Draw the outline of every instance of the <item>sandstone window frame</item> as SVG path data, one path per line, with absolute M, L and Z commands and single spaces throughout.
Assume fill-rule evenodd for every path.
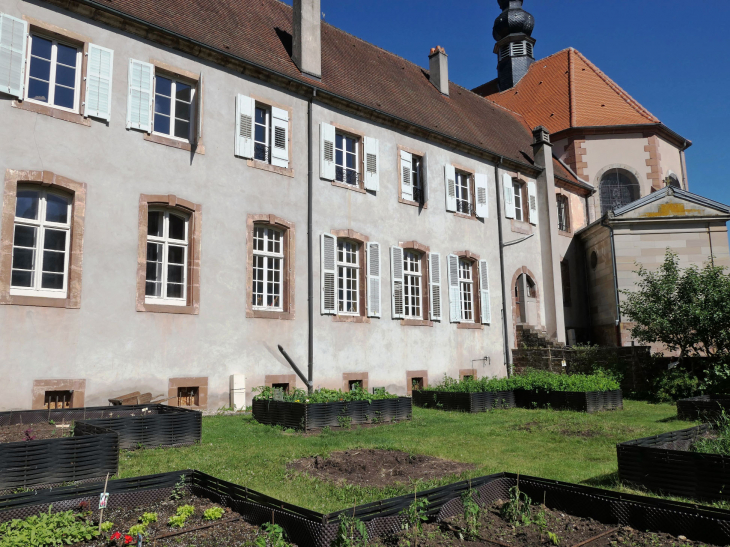
M 362 234 L 350 229 L 343 230 L 331 230 L 331 234 L 337 238 L 337 244 L 335 247 L 335 311 L 339 306 L 339 268 L 340 264 L 337 258 L 338 253 L 338 248 L 340 240 L 347 240 L 358 244 L 358 267 L 359 271 L 358 280 L 358 312 L 356 315 L 337 312 L 332 317 L 333 322 L 370 323 L 370 317 L 368 317 L 367 304 L 367 263 L 366 250 L 367 244 L 370 240 L 368 236 Z
M 335 174 L 337 168 L 336 158 L 337 150 L 337 145 L 336 141 L 338 136 L 352 138 L 356 140 L 356 165 L 355 170 L 357 174 L 357 184 L 350 184 L 342 181 L 338 181 L 336 174 L 334 180 L 330 183 L 334 186 L 365 194 L 367 193 L 364 187 L 364 179 L 362 165 L 362 160 L 364 156 L 364 149 L 365 133 L 352 128 L 348 127 L 333 122 L 329 124 L 335 128 L 334 159 L 335 167 Z
M 32 171 L 6 169 L 3 195 L 2 218 L 0 225 L 0 304 L 65 308 L 80 309 L 83 254 L 83 238 L 84 232 L 87 185 L 55 174 L 49 171 Z M 70 241 L 68 254 L 67 285 L 65 298 L 42 296 L 31 296 L 11 295 L 12 255 L 14 227 L 16 209 L 17 189 L 19 184 L 24 186 L 36 184 L 42 189 L 60 192 L 71 196 Z
M 429 257 L 431 252 L 430 247 L 415 241 L 400 242 L 400 246 L 404 251 L 404 258 L 406 251 L 416 252 L 420 254 L 421 274 L 421 318 L 417 319 L 407 316 L 400 321 L 402 326 L 419 326 L 434 327 L 434 322 L 430 320 L 431 304 L 431 275 Z M 405 286 L 404 288 L 404 312 L 405 310 Z M 406 274 L 404 266 L 404 279 Z
M 408 396 L 412 395 L 413 380 L 420 380 L 422 389 L 428 387 L 428 370 L 414 370 L 412 371 L 406 371 L 406 391 Z
M 369 372 L 356 372 L 352 373 L 342 373 L 342 392 L 348 392 L 352 391 L 351 387 L 354 382 L 359 382 L 361 389 L 367 392 L 369 389 Z
M 141 194 L 139 200 L 138 243 L 137 290 L 136 301 L 136 311 L 141 312 L 164 313 L 198 315 L 200 307 L 200 264 L 202 231 L 202 205 L 193 203 L 173 195 L 161 195 Z M 171 211 L 178 210 L 188 216 L 188 244 L 186 271 L 186 296 L 185 305 L 148 303 L 145 296 L 147 259 L 148 215 L 150 207 L 154 209 L 167 209 Z
M 477 220 L 476 211 L 476 171 L 463 165 L 453 163 L 450 165 L 454 168 L 455 180 L 455 209 L 454 216 L 467 219 Z M 456 188 L 458 188 L 460 179 L 466 179 L 467 185 L 468 199 L 459 198 L 456 194 Z M 459 204 L 467 201 L 467 212 L 459 210 L 465 206 Z
M 428 203 L 429 193 L 427 189 L 428 181 L 428 157 L 426 152 L 401 145 L 397 145 L 397 160 L 399 177 L 398 192 L 398 202 L 404 204 L 419 207 L 419 209 L 428 209 Z M 422 200 L 415 199 L 415 192 L 414 199 L 410 200 L 403 198 L 402 163 L 402 153 L 404 152 L 420 159 L 420 167 L 419 171 L 421 192 Z M 413 167 L 410 172 L 413 173 Z M 415 185 L 412 186 L 415 190 Z
M 37 379 L 33 380 L 31 406 L 32 410 L 43 409 L 45 405 L 45 398 L 46 392 L 53 391 L 73 391 L 69 408 L 83 408 L 85 403 L 86 379 Z
M 208 377 L 179 377 L 168 379 L 168 398 L 167 405 L 175 407 L 188 408 L 198 410 L 203 410 L 207 409 L 208 391 Z M 178 399 L 180 390 L 186 388 L 197 388 L 197 392 L 198 404 L 190 406 L 182 406 L 178 404 Z
M 291 107 L 251 93 L 249 96 L 255 102 L 255 108 L 263 107 L 267 109 L 269 117 L 269 142 L 271 142 L 273 137 L 273 108 L 284 110 L 288 113 L 288 128 L 286 133 L 288 160 L 288 167 L 284 167 L 273 165 L 271 158 L 272 152 L 269 144 L 269 156 L 268 161 L 264 161 L 256 159 L 247 159 L 247 166 L 253 168 L 271 172 L 292 178 L 294 177 L 293 158 L 293 148 L 292 144 L 293 126 L 293 108 Z
M 556 194 L 557 217 L 558 223 L 558 231 L 560 235 L 571 236 L 573 232 L 572 228 L 571 217 L 570 197 L 562 192 Z
M 479 268 L 480 256 L 467 250 L 453 253 L 458 259 L 460 271 L 462 261 L 468 262 L 470 266 L 471 282 L 472 314 L 472 320 L 463 320 L 464 311 L 462 307 L 461 296 L 462 289 L 461 282 L 461 275 L 459 275 L 459 297 L 460 304 L 459 308 L 462 319 L 457 324 L 457 329 L 469 329 L 483 330 L 481 307 L 481 278 Z
M 290 320 L 295 320 L 295 261 L 296 257 L 295 250 L 295 224 L 272 214 L 250 214 L 247 216 L 246 233 L 247 256 L 246 269 L 246 318 L 252 318 Z M 283 257 L 282 280 L 282 305 L 280 311 L 258 309 L 254 309 L 253 302 L 253 293 L 254 229 L 256 224 L 267 226 L 282 232 Z

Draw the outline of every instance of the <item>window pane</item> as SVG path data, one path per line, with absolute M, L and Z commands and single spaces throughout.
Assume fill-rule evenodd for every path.
M 338 165 L 342 166 L 344 163 L 343 156 L 343 152 L 340 150 L 336 150 L 336 165 Z
M 156 282 L 161 280 L 161 274 L 162 264 L 159 262 L 147 262 L 146 267 L 146 280 L 149 282 Z
M 13 270 L 11 278 L 11 285 L 15 287 L 31 287 L 33 280 L 33 273 L 29 271 L 19 271 Z
M 178 120 L 182 120 L 189 121 L 190 119 L 190 115 L 191 107 L 190 103 L 188 103 L 181 101 L 177 101 L 175 108 L 175 116 Z
M 189 139 L 190 135 L 190 123 L 186 121 L 182 121 L 176 118 L 175 124 L 175 128 L 174 135 L 179 138 Z
M 159 76 L 156 76 L 155 81 L 155 93 L 159 95 L 171 96 L 171 88 L 172 82 L 170 79 Z
M 182 240 L 182 241 L 186 240 L 185 229 L 185 220 L 177 215 L 171 214 L 169 216 L 169 236 L 171 239 Z
M 44 240 L 44 250 L 48 250 L 65 251 L 66 237 L 67 232 L 58 230 L 46 230 Z
M 168 262 L 172 264 L 184 264 L 184 248 L 170 245 L 168 249 Z
M 266 143 L 265 127 L 260 125 L 256 125 L 255 128 L 255 141 L 262 143 Z
M 64 274 L 47 273 L 43 273 L 41 280 L 41 285 L 43 289 L 54 289 L 58 290 L 63 289 Z
M 146 282 L 145 287 L 145 296 L 161 297 L 161 283 Z
M 355 157 L 355 156 L 351 154 L 347 154 L 347 167 L 353 169 L 356 167 L 355 162 L 356 164 Z
M 73 108 L 74 104 L 74 89 L 70 88 L 62 87 L 57 85 L 55 88 L 54 100 L 54 104 L 61 107 L 68 108 Z
M 31 78 L 29 81 L 28 91 L 28 95 L 29 99 L 31 99 L 42 102 L 48 102 L 49 92 L 49 84 L 45 82 Z
M 176 91 L 175 95 L 177 100 L 186 102 L 191 103 L 191 85 L 183 84 L 177 81 L 176 86 Z
M 147 260 L 155 262 L 161 262 L 162 258 L 162 244 L 147 242 Z M 154 278 L 157 279 L 157 277 Z
M 42 268 L 44 272 L 56 272 L 63 273 L 64 271 L 65 253 L 61 252 L 49 251 L 44 251 L 43 256 L 43 268 Z
M 56 71 L 56 75 L 55 84 L 67 87 L 74 88 L 76 81 L 76 71 L 74 67 L 70 67 L 59 65 L 57 65 Z
M 77 53 L 77 49 L 63 44 L 57 44 L 57 62 L 61 64 L 70 66 L 75 67 L 76 65 Z
M 50 81 L 50 70 L 51 64 L 49 60 L 41 59 L 32 56 L 30 64 L 30 77 L 46 81 Z
M 258 124 L 265 124 L 266 120 L 266 110 L 262 108 L 257 107 L 255 111 L 255 122 Z
M 148 211 L 148 235 L 159 237 L 162 237 L 163 233 L 163 213 L 159 211 Z
M 155 107 L 154 109 L 155 113 L 159 113 L 164 114 L 170 116 L 170 108 L 171 102 L 170 98 L 159 95 L 155 96 Z
M 46 221 L 66 224 L 68 221 L 68 201 L 63 197 L 51 194 L 48 194 L 46 198 Z
M 34 252 L 32 249 L 14 248 L 13 251 L 13 260 L 12 267 L 13 269 L 30 270 L 34 269 Z
M 170 134 L 170 118 L 166 116 L 159 114 L 155 114 L 154 121 L 154 131 L 160 133 L 168 135 Z
M 182 298 L 183 294 L 183 287 L 181 284 L 177 284 L 167 283 L 167 298 Z
M 31 52 L 33 56 L 41 57 L 45 59 L 51 59 L 52 41 L 36 36 L 32 36 L 32 45 Z
M 37 191 L 27 190 L 21 190 L 17 192 L 16 207 L 16 217 L 36 220 L 38 216 L 39 193 Z
M 168 265 L 168 283 L 183 283 L 183 267 L 175 265 Z
M 355 140 L 352 138 L 345 138 L 346 146 L 347 151 L 353 153 L 355 152 Z
M 36 228 L 27 226 L 15 225 L 14 243 L 15 246 L 35 248 L 36 244 Z
M 339 134 L 336 134 L 336 148 L 341 149 L 343 148 L 343 136 Z

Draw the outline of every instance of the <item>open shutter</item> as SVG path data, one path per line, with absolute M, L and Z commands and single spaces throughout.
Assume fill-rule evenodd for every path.
M 6 93 L 21 99 L 23 98 L 25 63 L 25 56 L 28 32 L 28 22 L 5 14 L 0 14 L 0 92 Z
M 486 174 L 475 173 L 476 215 L 476 216 L 483 219 L 488 218 L 488 178 Z
M 127 121 L 126 125 L 127 129 L 136 129 L 151 133 L 152 129 L 152 120 L 151 116 L 152 110 L 153 93 L 154 65 L 133 59 L 130 59 L 128 81 L 128 90 Z
M 196 86 L 195 99 L 195 108 L 194 112 L 195 116 L 195 123 L 193 135 L 193 143 L 195 144 L 202 143 L 203 135 L 204 96 L 203 76 L 201 72 Z
M 289 111 L 274 107 L 271 108 L 273 136 L 272 137 L 273 145 L 271 151 L 271 161 L 272 165 L 287 168 L 289 167 Z
M 84 116 L 102 119 L 109 121 L 111 110 L 112 79 L 113 67 L 113 51 L 109 49 L 89 43 L 88 48 L 87 73 L 86 80 L 84 112 Z
M 440 253 L 429 253 L 429 274 L 430 296 L 430 319 L 433 321 L 441 321 L 441 292 L 440 259 Z
M 505 173 L 502 178 L 502 182 L 504 195 L 504 201 L 505 217 L 513 219 L 515 216 L 516 211 L 515 210 L 514 191 L 512 183 L 512 179 L 509 175 Z
M 364 137 L 364 189 L 378 192 L 379 188 L 379 143 L 378 139 L 368 137 Z
M 381 273 L 380 244 L 375 242 L 368 242 L 366 247 L 367 251 L 367 307 L 368 317 L 381 317 Z
M 421 166 L 421 173 L 420 171 L 423 194 L 423 203 L 426 204 L 428 203 L 430 187 L 429 188 L 428 171 L 428 154 L 424 153 L 422 157 Z
M 401 171 L 400 175 L 401 185 L 401 195 L 402 199 L 411 201 L 414 199 L 413 192 L 412 169 L 412 155 L 408 152 L 402 150 L 400 151 L 401 161 Z
M 537 197 L 536 187 L 536 183 L 528 180 L 527 187 L 528 191 L 529 213 L 529 222 L 534 225 L 538 224 Z
M 337 240 L 335 236 L 328 234 L 321 234 L 321 313 L 324 315 L 336 315 L 336 262 Z
M 449 289 L 450 317 L 451 322 L 460 323 L 461 321 L 461 311 L 458 274 L 459 263 L 457 255 L 447 255 L 447 273 Z
M 446 210 L 452 212 L 456 212 L 456 175 L 455 168 L 451 165 L 445 165 L 444 169 L 445 173 L 446 206 Z
M 236 122 L 235 155 L 241 157 L 248 159 L 253 159 L 254 155 L 254 131 L 253 127 L 254 123 L 255 103 L 254 99 L 244 95 L 238 94 L 236 101 Z
M 320 178 L 327 180 L 334 181 L 336 176 L 335 161 L 335 130 L 334 126 L 322 122 L 320 125 Z
M 404 280 L 403 261 L 404 263 L 403 249 L 399 247 L 391 246 L 391 271 L 392 317 L 395 319 L 402 319 L 405 317 L 404 310 Z
M 491 312 L 489 288 L 488 269 L 488 265 L 486 260 L 480 260 L 479 263 L 480 302 L 481 316 L 481 324 L 491 324 Z

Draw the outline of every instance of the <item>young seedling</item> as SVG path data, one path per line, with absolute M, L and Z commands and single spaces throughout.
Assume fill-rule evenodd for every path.
M 213 507 L 204 511 L 203 519 L 209 521 L 213 521 L 221 519 L 225 512 L 224 508 L 217 507 Z
M 427 514 L 428 502 L 426 498 L 417 499 L 415 486 L 414 489 L 414 501 L 406 508 L 399 513 L 405 517 L 402 523 L 402 528 L 407 531 L 412 529 L 414 536 L 414 546 L 417 547 L 418 534 L 422 532 L 424 522 L 428 520 Z
M 477 539 L 480 526 L 480 517 L 482 512 L 481 508 L 474 498 L 475 494 L 479 497 L 479 493 L 471 489 L 461 495 L 461 499 L 464 510 L 465 528 L 466 535 L 470 539 Z
M 261 526 L 261 530 L 258 535 L 255 542 L 256 547 L 289 547 L 290 545 L 286 540 L 284 530 L 278 525 L 271 523 L 266 523 Z

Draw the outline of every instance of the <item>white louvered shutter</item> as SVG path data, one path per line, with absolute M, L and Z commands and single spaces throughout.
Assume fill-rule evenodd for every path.
M 491 324 L 491 312 L 489 288 L 488 269 L 488 265 L 486 260 L 480 260 L 479 263 L 480 302 L 481 316 L 481 324 Z
M 445 165 L 444 169 L 445 175 L 446 205 L 446 210 L 452 212 L 456 212 L 456 175 L 455 168 L 451 165 Z
M 400 155 L 401 163 L 400 161 L 401 169 L 400 177 L 401 183 L 401 195 L 402 199 L 411 201 L 414 199 L 413 192 L 412 167 L 412 155 L 408 152 L 401 150 Z
M 536 183 L 532 181 L 528 181 L 527 186 L 528 193 L 529 211 L 529 222 L 534 225 L 538 224 L 537 196 Z
M 488 218 L 488 177 L 486 174 L 476 173 L 475 176 L 476 212 L 476 216 L 483 219 Z
M 381 317 L 381 261 L 380 244 L 375 242 L 368 242 L 366 247 L 367 251 L 367 307 L 368 317 Z
M 0 14 L 0 91 L 22 99 L 25 77 L 25 57 L 28 32 L 28 22 L 5 14 Z
M 368 137 L 364 137 L 364 189 L 378 192 L 379 188 L 379 172 L 380 168 L 379 161 L 379 143 L 378 139 Z
M 127 129 L 136 129 L 151 133 L 152 129 L 152 112 L 154 69 L 154 65 L 133 59 L 130 59 L 129 68 L 128 85 L 127 123 L 126 124 Z
M 515 216 L 516 211 L 515 210 L 514 191 L 512 183 L 512 179 L 509 175 L 505 173 L 502 178 L 503 191 L 504 195 L 504 203 L 505 217 L 513 219 Z
M 236 118 L 235 155 L 247 159 L 253 159 L 254 155 L 254 126 L 255 100 L 248 96 L 238 94 L 236 101 Z
M 336 264 L 337 238 L 329 234 L 321 234 L 321 313 L 324 315 L 336 315 Z
M 403 248 L 393 246 L 390 248 L 391 260 L 391 277 L 392 311 L 392 317 L 395 319 L 402 319 L 405 317 L 404 310 L 404 276 L 403 265 L 404 261 Z
M 451 322 L 460 323 L 461 321 L 461 313 L 460 294 L 458 276 L 459 260 L 456 255 L 447 255 L 447 274 L 449 290 L 450 316 Z
M 194 100 L 195 105 L 194 108 L 195 119 L 194 123 L 193 142 L 195 144 L 201 143 L 203 139 L 204 99 L 204 95 L 203 74 L 200 73 L 196 88 Z
M 85 93 L 84 116 L 102 119 L 109 121 L 111 112 L 112 80 L 113 68 L 113 51 L 109 49 L 90 43 L 88 47 L 87 72 Z
M 271 149 L 271 164 L 277 166 L 287 168 L 289 167 L 289 137 L 288 133 L 289 127 L 289 111 L 273 107 L 271 108 L 272 122 L 272 139 L 273 145 Z
M 430 296 L 430 319 L 433 321 L 441 321 L 442 317 L 441 312 L 441 286 L 440 263 L 440 253 L 429 253 L 429 274 Z
M 320 178 L 327 180 L 334 181 L 336 176 L 335 161 L 335 136 L 336 134 L 334 126 L 322 122 L 320 125 Z
M 428 154 L 424 153 L 422 157 L 421 166 L 421 173 L 420 171 L 423 194 L 423 203 L 426 204 L 428 203 L 430 187 L 429 183 L 428 172 Z

